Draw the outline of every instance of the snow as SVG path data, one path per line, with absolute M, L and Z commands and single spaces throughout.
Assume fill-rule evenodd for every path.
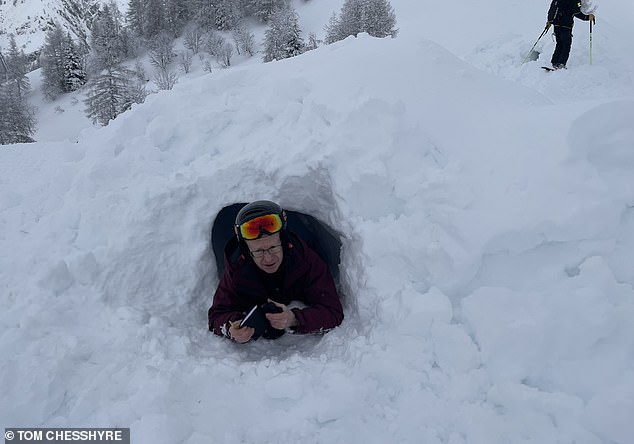
M 83 17 L 86 21 L 81 21 L 77 11 L 89 11 L 97 5 L 110 3 L 108 0 L 3 0 L 0 3 L 0 48 L 6 51 L 9 47 L 10 35 L 13 35 L 19 48 L 28 53 L 32 53 L 40 49 L 44 40 L 44 33 L 50 28 L 52 23 L 57 23 L 70 32 L 74 39 L 89 32 L 87 24 L 91 17 Z M 113 0 L 121 11 L 127 11 L 128 0 Z
M 619 0 L 598 7 L 593 66 L 588 64 L 586 23 L 578 22 L 568 71 L 547 73 L 539 69 L 554 48 L 549 36 L 543 40 L 541 60 L 519 65 L 540 32 L 548 5 L 495 1 L 491 6 L 431 4 L 393 0 L 401 32 L 396 39 L 352 38 L 288 60 L 266 64 L 249 63 L 181 79 L 174 90 L 153 95 L 103 128 L 92 127 L 81 113 L 81 95 L 40 105 L 39 142 L 0 149 L 0 416 L 0 427 L 131 427 L 133 443 L 332 442 L 482 444 L 535 443 L 629 444 L 634 434 L 634 180 L 634 101 L 632 48 L 634 32 L 624 18 L 632 4 Z M 262 198 L 277 200 L 286 208 L 309 212 L 343 233 L 343 325 L 324 336 L 291 336 L 239 346 L 208 333 L 205 315 L 218 279 L 208 243 L 212 218 L 225 204 Z M 297 5 L 303 22 L 320 28 L 341 2 L 325 2 L 322 10 L 315 1 Z

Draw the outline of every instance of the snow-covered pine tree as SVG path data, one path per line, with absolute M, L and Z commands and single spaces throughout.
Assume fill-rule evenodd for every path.
M 310 51 L 318 48 L 319 44 L 319 42 L 315 33 L 311 32 L 308 37 L 308 42 L 306 45 L 306 51 Z
M 126 15 L 126 19 L 128 27 L 132 32 L 135 36 L 140 37 L 145 36 L 145 14 L 146 16 L 145 8 L 143 0 L 129 0 L 128 5 L 128 9 Z
M 213 6 L 213 27 L 218 30 L 224 31 L 233 29 L 240 20 L 240 13 L 234 0 L 215 0 Z
M 345 38 L 351 35 L 356 36 L 358 33 L 363 32 L 362 19 L 363 21 L 364 0 L 346 0 L 342 6 L 339 18 L 339 28 L 338 33 L 339 37 Z
M 332 43 L 343 39 L 351 35 L 356 36 L 363 31 L 375 37 L 385 37 L 390 36 L 394 37 L 397 33 L 396 24 L 396 17 L 393 8 L 388 0 L 345 0 L 338 17 L 332 16 L 329 23 L 325 28 L 326 32 L 326 43 Z
M 305 51 L 305 45 L 301 35 L 301 31 L 299 27 L 297 12 L 290 6 L 278 10 L 271 16 L 269 26 L 265 33 L 265 39 L 264 44 L 265 48 L 264 61 L 267 62 L 275 60 L 279 60 L 296 56 Z
M 7 67 L 6 80 L 15 84 L 18 94 L 22 95 L 30 89 L 30 83 L 26 75 L 29 71 L 28 64 L 28 60 L 23 50 L 18 49 L 14 36 L 11 34 L 9 47 L 9 51 L 5 60 Z M 5 79 L 1 79 L 0 82 Z
M 2 48 L 0 48 L 0 84 L 6 81 L 8 81 L 8 68 L 5 59 L 4 55 L 2 53 Z
M 64 44 L 65 38 L 63 30 L 59 24 L 54 23 L 53 28 L 46 32 L 45 42 L 40 54 L 40 62 L 42 77 L 42 89 L 44 94 L 48 99 L 52 100 L 64 92 L 66 84 L 64 76 L 65 72 L 64 67 Z
M 93 123 L 100 124 L 105 126 L 118 115 L 128 110 L 135 103 L 142 103 L 146 96 L 145 88 L 132 82 L 135 73 L 118 65 L 117 66 L 107 67 L 103 73 L 94 78 L 90 85 L 90 89 L 85 101 L 87 116 L 92 119 Z
M 101 70 L 116 66 L 126 57 L 129 51 L 122 36 L 122 24 L 119 18 L 120 14 L 115 4 L 110 3 L 103 6 L 93 21 L 91 28 L 91 38 L 90 42 L 91 52 L 91 69 L 95 72 L 100 72 Z
M 192 9 L 192 13 L 197 25 L 207 31 L 213 30 L 215 25 L 215 0 L 191 0 Z
M 167 30 L 175 37 L 181 35 L 185 27 L 192 17 L 190 9 L 190 5 L 188 0 L 165 0 L 165 19 L 167 26 Z
M 238 0 L 192 0 L 192 15 L 196 22 L 207 31 L 214 30 L 229 30 L 233 29 L 243 16 Z
M 254 17 L 263 22 L 268 22 L 271 18 L 271 17 L 277 10 L 284 9 L 290 5 L 289 0 L 245 0 L 243 8 L 244 6 L 245 13 Z
M 396 24 L 396 18 L 394 10 L 388 0 L 362 0 L 363 2 L 361 27 L 363 31 L 374 37 L 382 38 L 390 36 L 395 37 L 397 33 Z
M 167 25 L 165 3 L 161 0 L 145 0 L 145 23 L 144 28 L 145 32 L 144 36 L 149 39 L 150 39 L 164 31 L 169 27 Z
M 87 77 L 84 61 L 85 57 L 82 50 L 72 39 L 68 32 L 65 36 L 61 26 L 57 24 L 46 34 L 45 42 L 40 55 L 40 63 L 42 70 L 43 81 L 42 86 L 45 96 L 50 99 L 54 99 L 59 95 L 68 92 L 77 90 L 86 83 Z
M 330 44 L 342 40 L 348 36 L 344 36 L 340 25 L 339 18 L 335 12 L 333 12 L 329 20 L 328 24 L 324 26 L 325 36 L 325 44 Z
M 18 90 L 17 84 L 13 82 L 0 85 L 0 145 L 19 143 L 27 143 L 34 142 L 33 136 L 36 122 L 34 108 L 29 105 L 24 96 Z
M 87 81 L 87 76 L 82 57 L 78 47 L 74 42 L 69 32 L 64 42 L 64 80 L 65 84 L 64 91 L 66 92 L 75 91 L 81 88 Z

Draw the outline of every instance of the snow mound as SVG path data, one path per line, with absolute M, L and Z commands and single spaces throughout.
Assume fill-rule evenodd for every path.
M 363 34 L 290 60 L 234 70 L 180 84 L 173 91 L 153 96 L 103 129 L 84 130 L 78 141 L 14 146 L 0 151 L 0 267 L 2 271 L 0 308 L 0 391 L 6 401 L 0 407 L 4 426 L 130 426 L 133 442 L 365 442 L 505 444 L 512 442 L 626 442 L 634 433 L 627 414 L 633 403 L 634 277 L 631 270 L 634 217 L 631 186 L 625 172 L 632 169 L 631 99 L 603 104 L 556 102 L 537 90 L 481 71 L 432 41 L 377 40 Z M 313 214 L 344 235 L 342 274 L 345 321 L 326 336 L 291 336 L 239 346 L 206 332 L 206 313 L 216 281 L 209 243 L 209 220 L 225 204 L 264 198 Z

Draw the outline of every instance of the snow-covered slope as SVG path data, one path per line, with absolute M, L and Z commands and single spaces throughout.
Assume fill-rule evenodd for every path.
M 393 1 L 399 12 L 401 33 L 397 39 L 378 40 L 362 35 L 282 62 L 244 66 L 180 82 L 173 91 L 154 95 L 104 128 L 78 130 L 76 139 L 6 147 L 0 151 L 0 390 L 0 426 L 130 426 L 134 443 L 248 443 L 329 442 L 489 444 L 528 443 L 628 443 L 634 434 L 630 411 L 634 411 L 634 181 L 634 100 L 630 60 L 615 35 L 633 32 L 615 25 L 598 38 L 595 65 L 586 67 L 579 26 L 568 72 L 544 73 L 536 62 L 518 66 L 533 37 L 523 39 L 525 46 L 510 51 L 505 1 L 497 9 L 462 11 L 476 22 L 487 12 L 500 29 L 478 38 L 455 39 L 425 34 L 420 23 L 438 23 L 445 6 Z M 211 219 L 224 204 L 267 197 L 325 220 L 344 235 L 342 274 L 345 318 L 343 325 L 323 337 L 284 336 L 280 341 L 236 345 L 206 332 L 206 313 L 217 281 L 208 243 Z
M 100 0 L 5 0 L 0 3 L 0 48 L 8 48 L 9 35 L 13 34 L 19 47 L 27 53 L 31 53 L 40 49 L 44 41 L 44 33 L 56 22 L 71 33 L 77 39 L 85 42 L 89 34 L 88 26 L 100 4 L 107 2 Z M 124 12 L 126 3 L 122 0 L 118 2 Z

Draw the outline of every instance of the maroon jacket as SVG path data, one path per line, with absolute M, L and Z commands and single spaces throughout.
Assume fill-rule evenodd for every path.
M 284 260 L 280 267 L 283 276 L 279 288 L 270 290 L 264 282 L 263 272 L 255 264 L 238 246 L 236 239 L 229 241 L 225 249 L 225 270 L 214 296 L 212 305 L 208 312 L 209 330 L 222 337 L 227 334 L 229 322 L 242 319 L 253 306 L 264 304 L 270 299 L 286 305 L 295 300 L 307 304 L 307 308 L 292 308 L 299 325 L 293 328 L 296 333 L 317 333 L 324 332 L 337 326 L 342 322 L 344 316 L 341 304 L 333 279 L 326 263 L 298 237 L 291 232 L 282 233 L 284 252 Z

